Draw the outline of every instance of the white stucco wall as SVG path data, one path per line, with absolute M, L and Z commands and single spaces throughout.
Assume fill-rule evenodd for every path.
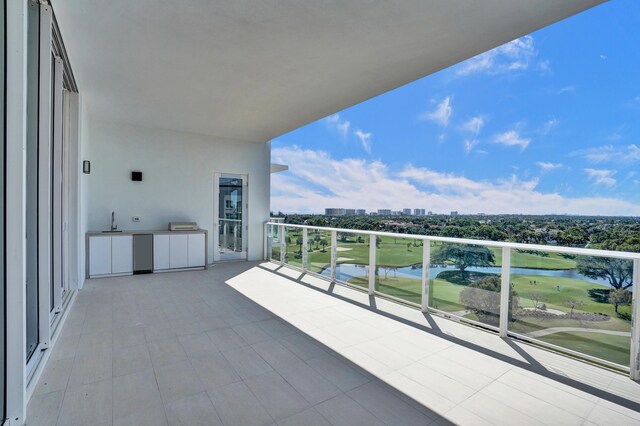
M 209 231 L 208 263 L 213 261 L 214 172 L 242 174 L 248 174 L 248 256 L 250 260 L 262 259 L 263 245 L 263 222 L 269 218 L 270 182 L 270 144 L 227 140 L 202 135 L 158 129 L 153 129 L 106 121 L 91 116 L 91 130 L 83 135 L 88 139 L 88 146 L 84 145 L 82 160 L 91 160 L 91 175 L 81 175 L 88 189 L 83 202 L 87 203 L 86 230 L 106 230 L 110 228 L 111 212 L 115 211 L 118 228 L 123 230 L 166 229 L 169 221 L 196 221 L 200 227 Z M 143 182 L 131 182 L 131 171 L 142 171 Z M 132 216 L 139 216 L 141 220 L 138 224 L 132 221 Z

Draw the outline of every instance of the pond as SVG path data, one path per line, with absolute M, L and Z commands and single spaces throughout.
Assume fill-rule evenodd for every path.
M 576 279 L 599 284 L 609 286 L 608 280 L 600 278 L 596 279 L 589 278 L 581 274 L 575 269 L 565 269 L 557 270 L 526 268 L 511 268 L 511 275 L 530 275 L 549 276 Z M 343 263 L 336 266 L 336 279 L 343 281 L 347 281 L 352 278 L 366 275 L 366 265 Z M 390 271 L 388 275 L 406 278 L 421 279 L 422 273 L 422 268 L 418 267 L 407 266 L 398 268 L 394 271 Z M 466 271 L 497 274 L 501 273 L 501 267 L 469 267 Z M 445 266 L 432 266 L 430 269 L 430 278 L 433 279 L 441 272 L 446 271 L 456 270 L 456 266 L 451 265 Z M 330 272 L 327 266 L 322 271 L 322 275 L 326 276 L 330 276 Z

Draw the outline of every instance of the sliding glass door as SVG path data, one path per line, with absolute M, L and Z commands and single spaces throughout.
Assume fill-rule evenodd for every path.
M 39 51 L 40 6 L 34 2 L 30 2 L 28 13 L 27 80 L 27 135 L 26 158 L 26 362 L 31 359 L 40 341 L 39 328 L 39 247 L 38 241 L 39 203 L 38 190 L 39 170 Z
M 63 63 L 59 56 L 52 54 L 51 59 L 51 79 L 52 83 L 51 104 L 52 119 L 51 124 L 50 180 L 51 184 L 51 233 L 50 237 L 51 245 L 50 313 L 50 319 L 54 319 L 55 315 L 61 311 L 64 282 L 62 268 L 64 255 L 62 242 L 64 225 L 62 205 L 63 193 L 63 136 L 64 124 L 63 117 L 64 95 L 65 91 L 63 85 Z M 54 53 L 56 46 L 52 46 Z
M 246 236 L 247 200 L 247 175 L 215 174 L 215 196 L 216 204 L 214 221 L 216 245 L 216 260 L 234 260 L 247 258 Z
M 6 418 L 5 413 L 6 366 L 5 351 L 6 344 L 5 301 L 6 274 L 5 269 L 6 260 L 5 253 L 5 207 L 6 203 L 5 184 L 5 175 L 6 165 L 5 161 L 6 141 L 6 95 L 5 91 L 6 83 L 5 67 L 6 57 L 6 40 L 5 33 L 6 23 L 5 19 L 6 13 L 6 0 L 3 0 L 0 4 L 0 32 L 2 39 L 0 45 L 0 135 L 2 142 L 0 148 L 0 424 Z

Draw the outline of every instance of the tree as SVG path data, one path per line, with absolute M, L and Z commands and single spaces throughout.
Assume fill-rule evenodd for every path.
M 386 280 L 388 276 L 388 273 L 394 269 L 392 266 L 381 265 L 380 268 L 382 268 L 384 273 L 384 279 Z
M 444 243 L 436 249 L 432 257 L 432 263 L 437 264 L 444 264 L 451 261 L 463 275 L 468 267 L 488 267 L 494 265 L 495 259 L 492 251 L 487 247 L 468 244 L 454 244 Z
M 618 307 L 624 305 L 629 305 L 632 300 L 632 293 L 625 289 L 620 288 L 618 289 L 614 289 L 609 292 L 608 300 L 610 304 L 614 305 L 615 311 L 618 314 Z
M 588 256 L 580 256 L 577 261 L 577 269 L 579 273 L 593 279 L 607 279 L 610 285 L 615 289 L 628 289 L 632 284 L 633 264 L 631 260 Z
M 574 309 L 585 305 L 585 303 L 581 301 L 573 299 L 569 299 L 565 303 L 570 309 L 570 313 L 569 318 L 572 318 L 573 313 Z
M 328 244 L 327 240 L 326 239 L 322 239 L 320 240 L 320 244 L 322 247 L 322 252 L 326 252 L 326 247 Z
M 296 240 L 296 244 L 300 247 L 299 252 L 301 255 L 302 253 L 302 249 L 303 239 L 300 235 Z
M 534 302 L 534 311 L 535 311 L 539 308 L 541 303 L 544 302 L 545 298 L 542 294 L 532 293 L 525 296 Z
M 476 313 L 481 321 L 492 324 L 497 324 L 499 319 L 500 311 L 500 305 L 501 279 L 499 276 L 491 275 L 475 281 L 470 284 L 460 292 L 460 303 Z M 512 285 L 510 289 L 509 301 L 510 305 L 509 316 L 511 319 L 512 314 L 519 306 L 517 295 Z
M 318 233 L 316 233 L 313 238 L 313 240 L 316 244 L 316 248 L 314 249 L 318 250 L 319 249 L 318 245 L 321 240 L 320 234 Z

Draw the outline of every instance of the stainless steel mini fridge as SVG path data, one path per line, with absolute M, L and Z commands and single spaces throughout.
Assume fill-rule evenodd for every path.
M 153 272 L 153 234 L 135 234 L 133 237 L 133 273 L 136 274 L 149 273 Z

